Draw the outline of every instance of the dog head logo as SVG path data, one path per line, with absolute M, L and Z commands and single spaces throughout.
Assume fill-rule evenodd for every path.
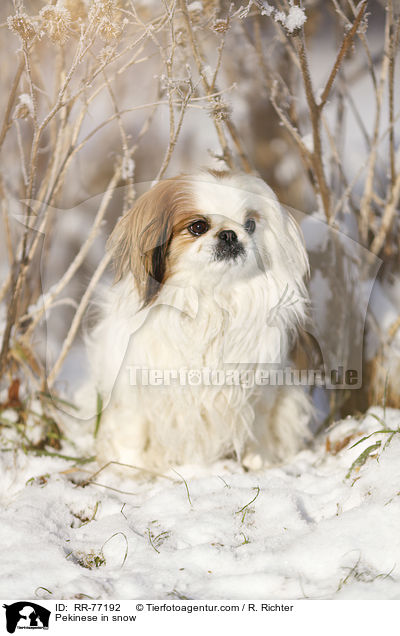
M 4 604 L 3 606 L 6 611 L 6 623 L 7 631 L 11 634 L 15 632 L 16 628 L 29 629 L 48 629 L 49 619 L 51 612 L 45 608 L 29 601 L 21 601 L 8 605 Z

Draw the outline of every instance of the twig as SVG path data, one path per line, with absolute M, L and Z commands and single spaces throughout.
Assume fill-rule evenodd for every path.
M 156 183 L 162 178 L 166 171 L 176 145 L 180 133 L 182 128 L 185 113 L 192 94 L 191 90 L 185 97 L 182 103 L 181 109 L 177 125 L 175 131 L 171 131 L 172 135 L 170 138 L 167 150 L 163 160 L 162 164 L 156 177 L 153 183 Z
M 341 66 L 344 58 L 353 40 L 365 11 L 367 6 L 368 0 L 364 0 L 353 24 L 352 27 L 345 36 L 329 77 L 321 96 L 318 105 L 319 110 L 322 110 L 326 103 L 334 81 Z
M 390 29 L 389 30 L 390 17 L 387 15 L 385 26 L 385 39 L 383 57 L 379 82 L 375 93 L 376 109 L 374 128 L 369 156 L 365 186 L 363 195 L 360 204 L 360 230 L 361 238 L 365 245 L 367 242 L 369 225 L 370 221 L 371 202 L 373 193 L 379 134 L 383 96 L 386 77 L 388 73 L 389 63 Z M 375 241 L 375 250 L 377 245 Z
M 395 27 L 393 17 L 393 4 L 392 0 L 388 0 L 388 11 L 390 14 L 389 23 L 390 21 L 390 27 L 389 58 L 388 84 L 389 92 L 389 101 L 388 105 L 389 109 L 389 123 L 390 127 L 389 138 L 389 158 L 391 182 L 392 186 L 394 185 L 396 177 L 395 152 L 394 116 L 394 90 L 395 68 L 396 53 L 399 42 L 400 32 L 400 17 L 399 17 Z
M 116 461 L 110 461 L 105 464 L 98 470 L 94 473 L 86 480 L 79 485 L 83 487 L 93 483 L 93 481 L 98 475 L 109 467 L 114 465 L 135 470 L 140 472 L 144 472 L 152 475 L 156 477 L 160 477 L 168 480 L 173 482 L 176 481 L 172 478 L 159 472 L 142 467 L 130 464 L 120 462 Z M 135 493 L 129 493 L 132 494 L 137 494 Z
M 24 58 L 21 58 L 17 68 L 11 89 L 6 108 L 3 120 L 3 122 L 0 134 L 0 148 L 1 148 L 5 139 L 7 133 L 12 124 L 9 121 L 10 116 L 15 100 L 16 95 L 21 77 L 23 71 L 25 66 L 25 62 Z
M 58 358 L 50 372 L 47 379 L 47 386 L 51 388 L 57 376 L 72 345 L 75 338 L 84 314 L 89 302 L 91 296 L 106 268 L 111 258 L 111 254 L 107 252 L 96 269 L 95 273 L 92 278 L 83 295 L 76 312 L 67 335 L 64 340 L 62 348 Z
M 217 88 L 214 79 L 212 87 L 208 81 L 205 70 L 205 64 L 197 41 L 193 30 L 191 20 L 187 6 L 187 0 L 179 0 L 182 13 L 184 17 L 187 31 L 194 59 L 206 93 L 211 102 L 210 94 Z M 233 142 L 236 148 L 242 163 L 243 168 L 247 173 L 252 171 L 250 163 L 240 141 L 229 115 L 226 115 L 225 124 L 231 136 Z M 225 163 L 233 170 L 234 164 L 233 158 L 229 148 L 222 124 L 213 116 L 213 121 L 222 150 Z
M 121 176 L 121 165 L 115 171 L 102 198 L 101 202 L 89 234 L 75 257 L 61 278 L 47 295 L 43 302 L 42 308 L 37 313 L 28 330 L 26 335 L 30 337 L 47 308 L 52 304 L 54 300 L 72 279 L 75 274 L 81 266 L 99 232 L 110 201 L 114 193 L 115 188 Z
M 382 248 L 393 221 L 400 198 L 400 173 L 399 173 L 391 191 L 389 200 L 384 210 L 380 227 L 372 242 L 370 249 L 373 254 L 377 255 Z
M 322 157 L 322 146 L 320 132 L 320 110 L 315 99 L 304 40 L 304 35 L 302 34 L 295 37 L 295 39 L 306 96 L 312 128 L 313 140 L 312 165 L 322 202 L 324 210 L 328 223 L 332 222 L 330 194 L 325 175 Z
M 393 323 L 389 329 L 388 334 L 388 343 L 390 344 L 400 327 L 400 314 L 394 323 Z
M 172 468 L 173 472 L 175 472 L 182 480 L 185 486 L 188 500 L 190 505 L 193 506 L 190 496 L 189 488 L 187 482 L 182 475 Z

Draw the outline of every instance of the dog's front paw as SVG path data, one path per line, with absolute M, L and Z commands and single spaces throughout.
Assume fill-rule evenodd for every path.
M 262 458 L 260 454 L 256 453 L 251 453 L 251 452 L 246 454 L 242 461 L 242 465 L 249 471 L 255 471 L 259 470 L 263 467 L 264 463 Z

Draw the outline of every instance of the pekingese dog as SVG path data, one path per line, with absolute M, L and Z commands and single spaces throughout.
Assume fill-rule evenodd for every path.
M 304 280 L 308 270 L 308 262 L 299 227 L 280 205 L 271 189 L 260 179 L 254 176 L 210 172 L 194 176 L 185 175 L 160 182 L 138 199 L 135 205 L 118 223 L 109 241 L 116 269 L 116 283 L 104 292 L 99 322 L 88 339 L 89 356 L 97 390 L 102 398 L 103 408 L 97 442 L 98 462 L 118 461 L 147 469 L 165 469 L 176 464 L 209 463 L 222 458 L 235 457 L 251 470 L 280 461 L 299 450 L 305 438 L 311 410 L 308 398 L 301 388 L 270 380 L 271 373 L 288 365 L 288 354 L 306 315 L 308 298 Z

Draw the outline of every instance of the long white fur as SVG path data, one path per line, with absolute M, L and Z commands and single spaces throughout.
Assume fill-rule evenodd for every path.
M 182 463 L 208 463 L 233 454 L 249 468 L 258 468 L 267 463 L 279 461 L 299 450 L 307 434 L 307 424 L 311 410 L 307 397 L 299 387 L 193 386 L 131 386 L 129 368 L 164 369 L 209 369 L 236 368 L 254 370 L 264 363 L 286 364 L 292 336 L 305 319 L 308 301 L 304 280 L 308 270 L 308 262 L 299 229 L 289 215 L 282 209 L 270 188 L 258 178 L 245 175 L 217 178 L 207 173 L 191 178 L 194 198 L 198 211 L 212 219 L 213 230 L 195 240 L 181 255 L 178 266 L 162 287 L 155 302 L 142 310 L 135 281 L 130 273 L 103 294 L 101 318 L 88 339 L 88 348 L 94 381 L 103 398 L 104 410 L 101 420 L 97 448 L 99 462 L 117 461 L 151 469 L 162 469 Z M 236 262 L 215 261 L 212 256 L 218 231 L 228 228 L 234 230 L 246 248 L 246 258 Z M 256 210 L 261 217 L 253 236 L 244 230 L 245 211 Z

